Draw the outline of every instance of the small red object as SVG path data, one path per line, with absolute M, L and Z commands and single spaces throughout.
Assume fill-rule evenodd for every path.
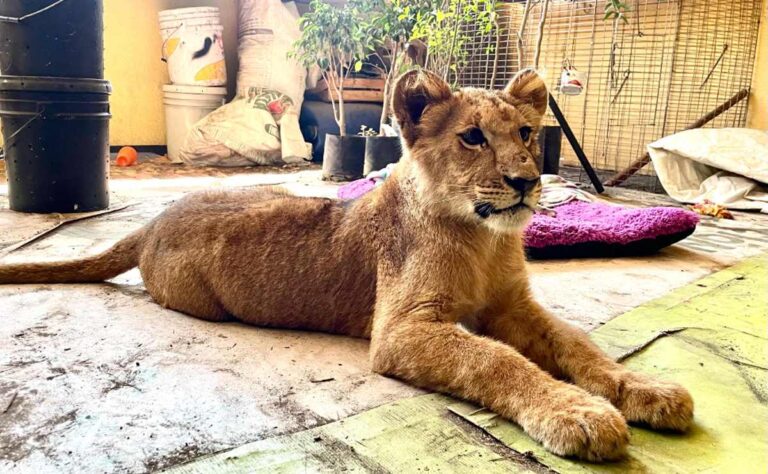
M 130 146 L 126 146 L 121 148 L 118 153 L 116 159 L 116 165 L 122 167 L 126 167 L 134 165 L 137 162 L 138 154 L 136 149 Z
M 278 100 L 277 100 L 270 102 L 267 106 L 268 110 L 273 114 L 280 114 L 284 112 L 284 108 L 282 103 Z

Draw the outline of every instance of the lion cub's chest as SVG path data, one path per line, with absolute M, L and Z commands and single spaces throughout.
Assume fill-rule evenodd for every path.
M 455 278 L 450 283 L 457 302 L 461 309 L 461 314 L 468 315 L 480 312 L 493 305 L 501 298 L 508 294 L 511 288 L 527 286 L 522 252 L 515 252 L 513 241 L 510 245 L 499 245 L 498 243 L 488 242 L 478 248 L 472 248 L 469 252 L 455 253 L 452 259 L 453 274 Z

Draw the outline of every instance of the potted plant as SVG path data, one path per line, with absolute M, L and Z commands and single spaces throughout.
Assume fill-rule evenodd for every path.
M 366 142 L 364 160 L 363 175 L 366 176 L 370 173 L 384 168 L 391 163 L 396 163 L 402 155 L 399 136 L 382 136 L 373 128 L 362 125 L 357 135 L 365 138 Z M 389 152 L 386 151 L 389 146 Z
M 319 67 L 323 78 L 327 84 L 335 120 L 339 128 L 339 135 L 326 134 L 323 158 L 323 178 L 331 180 L 353 180 L 362 176 L 365 147 L 365 137 L 347 134 L 344 98 L 344 82 L 353 71 L 359 71 L 362 66 L 362 59 L 367 56 L 369 46 L 364 42 L 362 25 L 349 4 L 342 7 L 336 7 L 319 0 L 313 0 L 310 4 L 311 10 L 303 15 L 300 21 L 302 32 L 301 38 L 296 42 L 290 55 L 299 60 L 307 67 Z
M 402 154 L 400 139 L 396 136 L 387 136 L 385 132 L 390 114 L 392 98 L 391 96 L 395 80 L 403 72 L 405 52 L 418 20 L 429 10 L 432 0 L 351 0 L 350 5 L 355 10 L 364 31 L 364 36 L 375 62 L 370 61 L 369 65 L 379 71 L 384 80 L 381 117 L 377 134 L 371 128 L 366 129 L 366 141 L 364 174 L 381 169 L 399 160 Z
M 424 41 L 427 46 L 427 54 L 424 67 L 441 77 L 453 87 L 458 87 L 458 81 L 464 69 L 471 59 L 467 47 L 477 33 L 484 35 L 493 35 L 497 28 L 496 0 L 425 0 L 425 7 L 418 17 L 411 38 Z M 486 54 L 495 53 L 495 44 L 489 44 Z M 473 26 L 472 31 L 466 27 Z

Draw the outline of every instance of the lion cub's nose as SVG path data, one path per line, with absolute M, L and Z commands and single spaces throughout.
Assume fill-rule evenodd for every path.
M 540 182 L 540 178 L 531 179 L 527 179 L 519 177 L 511 177 L 504 175 L 503 178 L 506 184 L 520 193 L 525 194 L 531 190 Z

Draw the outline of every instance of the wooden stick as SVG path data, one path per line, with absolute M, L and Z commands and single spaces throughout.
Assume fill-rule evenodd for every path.
M 726 52 L 728 51 L 729 45 L 725 44 L 723 49 L 721 53 L 700 86 L 699 89 L 703 88 L 704 86 L 709 80 L 719 64 L 722 60 Z
M 96 217 L 120 211 L 125 209 L 135 204 L 132 203 L 118 207 L 90 213 L 85 215 L 63 220 L 51 227 L 29 238 L 3 249 L 0 253 L 0 258 L 43 238 L 62 227 L 69 224 Z
M 706 124 L 731 108 L 747 97 L 748 97 L 750 90 L 748 87 L 740 91 L 723 103 L 680 131 L 699 128 Z M 629 166 L 606 181 L 605 186 L 617 186 L 621 184 L 650 162 L 650 154 L 646 151 L 643 155 Z

